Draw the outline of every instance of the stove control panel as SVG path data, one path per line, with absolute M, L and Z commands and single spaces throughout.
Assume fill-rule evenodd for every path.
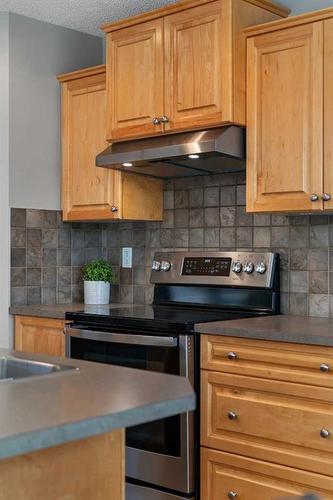
M 252 287 L 270 287 L 278 258 L 277 254 L 266 252 L 192 252 L 167 252 L 163 253 L 156 253 L 152 264 L 151 283 L 222 285 Z

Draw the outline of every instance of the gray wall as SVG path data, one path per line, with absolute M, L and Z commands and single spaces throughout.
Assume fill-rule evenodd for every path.
M 294 15 L 309 11 L 317 10 L 330 7 L 333 7 L 333 0 L 279 0 L 279 3 L 285 6 L 290 8 L 292 11 L 292 15 Z
M 60 100 L 59 85 L 55 77 L 57 74 L 102 63 L 103 54 L 102 39 L 100 38 L 14 14 L 9 14 L 9 37 L 10 67 L 9 71 L 10 91 L 10 207 L 53 209 L 60 209 L 60 182 L 61 176 L 60 153 Z

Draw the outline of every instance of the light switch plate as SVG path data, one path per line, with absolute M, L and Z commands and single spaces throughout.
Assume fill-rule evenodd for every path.
M 130 247 L 125 247 L 123 248 L 122 249 L 122 267 L 125 268 L 132 268 L 132 248 Z

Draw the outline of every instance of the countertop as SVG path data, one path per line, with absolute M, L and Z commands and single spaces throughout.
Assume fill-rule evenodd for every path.
M 88 313 L 90 307 L 96 308 L 97 306 L 88 306 L 81 303 L 71 303 L 69 304 L 41 305 L 23 305 L 11 306 L 9 309 L 10 314 L 15 315 L 38 317 L 43 317 L 55 319 L 65 319 L 66 312 L 72 312 L 81 311 L 86 309 Z M 101 307 L 110 309 L 122 307 L 134 307 L 130 304 L 113 303 L 106 306 L 99 306 L 97 307 Z
M 274 316 L 268 316 L 228 321 L 197 324 L 196 331 L 200 333 L 255 339 L 314 345 L 329 346 L 333 346 L 333 319 L 287 315 L 278 315 Z
M 154 372 L 55 357 L 31 355 L 0 349 L 0 358 L 7 355 L 13 355 L 20 358 L 73 366 L 80 370 L 70 370 L 46 376 L 39 376 L 23 379 L 0 381 L 0 459 L 22 454 L 103 433 L 178 414 L 195 408 L 195 395 L 189 381 L 184 378 Z

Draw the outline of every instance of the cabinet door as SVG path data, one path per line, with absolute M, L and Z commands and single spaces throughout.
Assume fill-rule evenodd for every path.
M 216 1 L 207 4 L 170 15 L 165 17 L 165 55 L 166 59 L 165 80 L 165 114 L 169 120 L 166 126 L 166 130 L 173 130 L 190 129 L 222 123 L 222 45 L 221 41 L 222 25 L 222 1 Z
M 45 318 L 28 317 L 22 316 L 15 316 L 15 350 L 39 354 L 43 354 L 53 356 L 65 356 L 65 337 L 63 331 L 65 322 L 61 320 Z
M 62 203 L 64 220 L 95 220 L 112 219 L 119 214 L 111 212 L 114 204 L 115 175 L 112 170 L 96 167 L 95 163 L 96 155 L 102 151 L 107 146 L 106 137 L 106 96 L 105 71 L 102 74 L 81 78 L 67 82 L 62 85 L 62 130 L 63 154 Z
M 248 134 L 247 183 L 247 210 L 253 212 L 311 211 L 322 210 L 323 204 L 321 196 L 323 192 L 323 22 L 318 22 L 274 32 L 248 39 L 248 105 L 247 110 Z M 319 196 L 316 201 L 311 201 L 312 194 Z
M 154 118 L 160 118 L 163 114 L 164 70 L 163 41 L 163 18 L 151 21 L 110 33 L 107 38 L 107 61 L 108 91 L 108 140 L 119 140 L 163 133 L 163 124 L 153 124 Z
M 324 97 L 325 106 L 324 107 L 324 191 L 330 198 L 326 197 L 324 203 L 324 209 L 333 210 L 333 126 L 333 89 L 332 85 L 333 77 L 333 19 L 328 19 L 324 24 Z

